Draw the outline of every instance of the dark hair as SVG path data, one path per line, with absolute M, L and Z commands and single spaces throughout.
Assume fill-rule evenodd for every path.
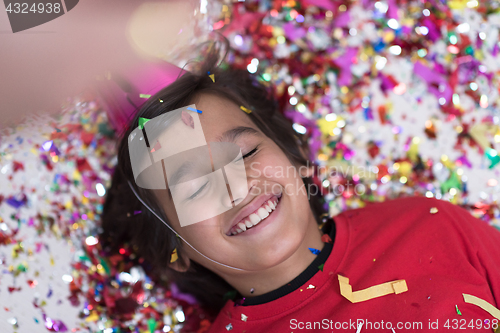
M 176 248 L 180 257 L 184 251 L 182 241 L 137 200 L 126 180 L 131 182 L 135 190 L 144 201 L 168 223 L 168 220 L 152 191 L 137 187 L 135 183 L 131 166 L 128 144 L 128 137 L 132 130 L 138 127 L 139 117 L 151 119 L 170 111 L 192 104 L 194 99 L 201 93 L 212 94 L 229 100 L 252 111 L 248 116 L 262 132 L 276 143 L 296 167 L 307 165 L 309 152 L 306 137 L 295 132 L 291 123 L 278 110 L 278 104 L 271 89 L 259 82 L 257 75 L 250 75 L 245 69 L 221 68 L 218 64 L 220 60 L 220 44 L 211 43 L 204 60 L 192 71 L 186 72 L 175 81 L 150 98 L 134 117 L 129 126 L 121 135 L 118 150 L 118 162 L 112 178 L 111 186 L 107 192 L 101 218 L 103 231 L 100 238 L 104 249 L 109 253 L 115 252 L 125 243 L 131 244 L 137 256 L 143 258 L 148 268 L 147 273 L 161 280 L 165 278 L 176 283 L 180 290 L 195 296 L 201 305 L 218 312 L 224 304 L 223 296 L 234 289 L 219 276 L 192 260 L 188 272 L 180 273 L 168 267 L 172 251 Z M 322 196 L 310 196 L 310 206 L 319 223 L 319 216 L 323 213 Z M 303 178 L 307 191 L 312 183 L 312 178 Z M 211 80 L 207 72 L 215 75 L 215 83 Z M 142 213 L 136 215 L 131 212 L 142 210 Z M 222 46 L 229 47 L 225 38 Z

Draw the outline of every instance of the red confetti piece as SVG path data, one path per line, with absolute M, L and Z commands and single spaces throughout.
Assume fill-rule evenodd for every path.
M 322 242 L 327 243 L 333 243 L 332 240 L 328 234 L 323 234 L 321 238 Z

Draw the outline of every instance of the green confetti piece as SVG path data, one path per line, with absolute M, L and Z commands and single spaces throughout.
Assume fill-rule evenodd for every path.
M 450 178 L 441 184 L 441 191 L 444 193 L 448 192 L 451 188 L 455 188 L 458 190 L 462 189 L 461 188 L 461 183 L 456 173 L 454 172 L 452 172 Z
M 149 119 L 140 117 L 138 123 L 139 130 L 140 129 L 142 130 L 144 128 L 144 124 L 148 122 L 149 121 L 151 120 Z
M 151 333 L 155 332 L 155 329 L 157 325 L 155 319 L 153 318 L 149 318 L 147 322 L 149 330 Z
M 89 256 L 86 253 L 84 254 L 80 256 L 79 255 L 79 260 L 82 261 L 86 261 L 91 262 L 91 260 Z
M 490 148 L 485 151 L 485 156 L 489 159 L 491 163 L 489 167 L 489 169 L 491 169 L 497 165 L 500 161 L 500 157 L 497 151 L 493 149 Z
M 318 269 L 322 271 L 323 273 L 324 264 L 322 264 L 318 266 Z
M 139 96 L 140 98 L 144 98 L 147 99 L 151 97 L 153 95 L 147 94 L 140 94 Z
M 458 308 L 457 304 L 456 307 L 456 311 L 458 315 L 462 316 L 462 314 Z
M 17 271 L 22 272 L 26 272 L 27 270 L 26 266 L 22 265 L 24 264 L 19 264 L 17 267 Z
M 104 259 L 105 258 L 101 258 L 100 261 L 100 262 L 106 273 L 108 276 L 110 273 L 110 268 L 108 264 Z

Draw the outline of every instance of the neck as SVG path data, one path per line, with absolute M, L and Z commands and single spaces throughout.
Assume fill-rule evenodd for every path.
M 311 252 L 308 248 L 314 248 L 321 251 L 324 245 L 321 239 L 322 234 L 314 217 L 311 211 L 311 216 L 309 220 L 306 236 L 298 248 L 289 258 L 277 265 L 263 272 L 262 271 L 243 276 L 224 276 L 225 280 L 236 289 L 239 293 L 245 297 L 251 297 L 261 295 L 277 289 L 290 282 L 304 271 L 314 260 L 318 256 Z M 252 294 L 251 290 L 254 290 Z

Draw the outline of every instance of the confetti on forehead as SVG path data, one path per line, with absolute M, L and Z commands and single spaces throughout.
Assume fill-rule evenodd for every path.
M 187 107 L 188 110 L 196 112 L 201 114 L 203 112 L 201 110 L 195 109 L 191 107 Z
M 252 111 L 247 108 L 243 106 L 240 106 L 240 109 L 244 111 L 245 113 L 250 114 Z

